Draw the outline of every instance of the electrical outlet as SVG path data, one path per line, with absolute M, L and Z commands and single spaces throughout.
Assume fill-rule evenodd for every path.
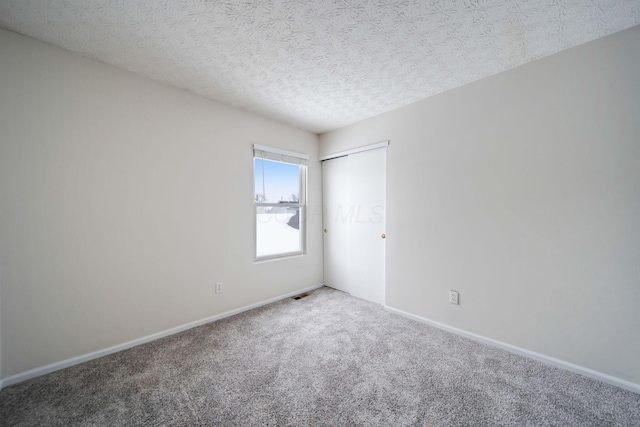
M 459 293 L 456 291 L 450 290 L 449 293 L 449 302 L 452 304 L 459 304 Z
M 215 285 L 215 293 L 218 294 L 222 293 L 223 291 L 223 283 L 221 282 L 217 282 Z

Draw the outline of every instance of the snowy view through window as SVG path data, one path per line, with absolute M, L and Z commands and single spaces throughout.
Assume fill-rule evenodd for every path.
M 301 166 L 258 158 L 254 158 L 255 185 L 256 233 L 256 256 L 260 258 L 283 254 L 298 253 L 302 252 L 301 225 L 300 216 L 301 211 L 300 198 L 301 189 L 300 170 Z

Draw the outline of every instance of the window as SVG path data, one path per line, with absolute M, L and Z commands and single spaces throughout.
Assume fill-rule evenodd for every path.
M 263 146 L 254 145 L 254 202 L 255 224 L 255 256 L 256 260 L 279 257 L 305 253 L 305 226 L 307 162 L 308 156 Z

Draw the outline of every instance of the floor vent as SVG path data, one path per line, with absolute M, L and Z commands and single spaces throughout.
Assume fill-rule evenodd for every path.
M 297 295 L 293 297 L 292 298 L 292 299 L 297 300 L 304 298 L 310 295 L 308 294 L 310 293 L 305 293 Z

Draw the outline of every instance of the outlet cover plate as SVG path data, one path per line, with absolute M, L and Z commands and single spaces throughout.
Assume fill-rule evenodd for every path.
M 458 305 L 459 303 L 459 293 L 456 291 L 450 290 L 449 293 L 449 301 L 451 304 L 455 304 Z

